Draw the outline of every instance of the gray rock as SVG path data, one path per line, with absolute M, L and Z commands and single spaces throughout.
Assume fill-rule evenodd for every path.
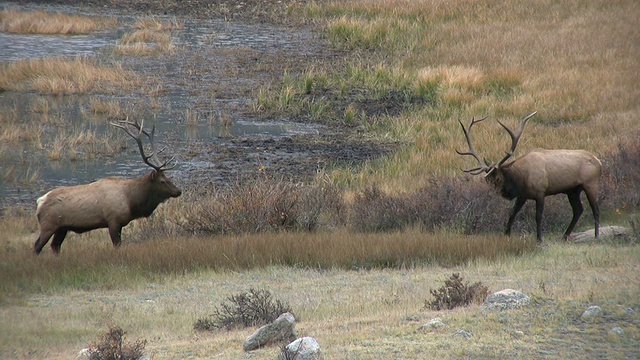
M 606 239 L 619 238 L 626 237 L 632 235 L 632 229 L 627 227 L 617 226 L 605 226 L 600 228 L 600 233 L 599 239 Z M 588 230 L 583 232 L 575 233 L 570 236 L 570 240 L 577 243 L 586 242 L 592 242 L 596 240 L 594 230 Z
M 435 318 L 424 324 L 418 329 L 425 330 L 435 329 L 446 326 L 441 320 L 440 318 Z
M 254 334 L 250 335 L 245 341 L 243 348 L 246 352 L 254 350 L 269 343 L 281 341 L 286 341 L 290 342 L 296 338 L 295 325 L 295 317 L 290 313 L 284 313 L 277 318 L 273 323 L 263 326 L 257 330 Z
M 505 289 L 492 294 L 485 300 L 482 308 L 486 310 L 506 310 L 518 308 L 529 305 L 531 303 L 531 299 L 526 295 L 519 291 L 511 289 Z
M 625 335 L 625 331 L 620 327 L 613 327 L 608 333 L 612 335 L 623 336 Z
M 602 309 L 598 306 L 592 306 L 585 310 L 581 316 L 582 320 L 589 321 L 593 320 L 598 317 L 602 314 Z
M 317 341 L 313 338 L 309 337 L 304 337 L 295 340 L 288 345 L 282 350 L 278 356 L 277 360 L 318 360 L 322 358 L 320 346 Z
M 455 334 L 455 336 L 461 337 L 465 339 L 468 339 L 472 337 L 472 334 L 462 329 L 458 329 Z

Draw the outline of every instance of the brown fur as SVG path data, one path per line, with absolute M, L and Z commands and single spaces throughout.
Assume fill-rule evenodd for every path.
M 536 201 L 536 214 L 537 236 L 538 241 L 542 241 L 541 228 L 541 222 L 544 205 L 544 200 L 546 196 L 562 193 L 566 194 L 571 204 L 573 211 L 573 218 L 563 237 L 568 238 L 583 211 L 582 203 L 580 199 L 581 191 L 585 192 L 593 213 L 595 224 L 595 236 L 599 236 L 599 210 L 597 202 L 598 186 L 603 164 L 592 154 L 583 150 L 555 150 L 533 149 L 521 157 L 511 162 L 496 168 L 485 176 L 487 181 L 507 199 L 517 199 L 510 215 L 505 233 L 509 235 L 515 217 L 525 203 L 530 199 Z
M 159 204 L 172 197 L 177 197 L 181 195 L 181 191 L 168 179 L 162 171 L 154 170 L 148 174 L 136 179 L 105 178 L 89 184 L 56 188 L 38 199 L 38 206 L 36 214 L 40 225 L 40 235 L 34 246 L 34 253 L 39 254 L 50 238 L 54 236 L 51 246 L 54 252 L 58 253 L 68 231 L 81 233 L 100 228 L 108 228 L 113 245 L 117 247 L 121 242 L 121 229 L 134 219 L 150 216 Z
M 594 155 L 584 150 L 558 150 L 532 149 L 521 157 L 510 162 L 506 162 L 513 154 L 526 123 L 537 112 L 533 112 L 522 120 L 519 128 L 515 133 L 503 124 L 498 122 L 507 132 L 511 138 L 512 144 L 510 149 L 502 160 L 496 166 L 488 161 L 481 161 L 472 144 L 470 133 L 472 127 L 487 118 L 473 119 L 467 128 L 460 122 L 469 148 L 467 152 L 455 151 L 461 155 L 473 156 L 481 166 L 463 171 L 476 175 L 484 173 L 486 179 L 504 198 L 516 200 L 508 221 L 505 233 L 510 235 L 511 227 L 517 214 L 529 199 L 536 201 L 536 220 L 537 240 L 542 242 L 541 223 L 544 206 L 544 200 L 546 196 L 562 193 L 566 194 L 573 210 L 573 217 L 563 237 L 566 241 L 584 210 L 579 196 L 584 190 L 592 209 L 595 223 L 595 236 L 599 236 L 599 210 L 597 202 L 597 197 L 599 180 L 602 170 L 602 164 Z

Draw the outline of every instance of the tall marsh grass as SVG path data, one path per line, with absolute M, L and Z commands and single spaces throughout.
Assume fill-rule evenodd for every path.
M 96 30 L 116 28 L 118 21 L 114 18 L 103 18 L 82 16 L 48 12 L 43 10 L 27 11 L 22 11 L 10 8 L 0 11 L 0 31 L 12 33 L 35 34 L 61 34 L 65 35 L 86 34 Z
M 36 92 L 45 94 L 58 95 L 85 93 L 111 93 L 128 89 L 137 83 L 137 76 L 130 71 L 123 69 L 119 64 L 111 65 L 101 64 L 95 60 L 84 57 L 78 57 L 71 59 L 54 58 L 42 59 L 32 59 L 0 64 L 0 89 L 25 92 Z

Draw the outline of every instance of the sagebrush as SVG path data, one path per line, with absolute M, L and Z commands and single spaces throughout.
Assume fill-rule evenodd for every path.
M 194 329 L 200 331 L 222 329 L 231 330 L 241 327 L 246 327 L 269 324 L 275 320 L 282 314 L 287 312 L 293 313 L 289 305 L 279 300 L 274 298 L 268 290 L 254 289 L 250 289 L 249 291 L 229 296 L 226 303 L 222 303 L 219 307 L 216 308 L 214 314 L 207 317 L 198 319 L 194 325 Z
M 465 283 L 459 273 L 454 273 L 449 279 L 445 280 L 445 284 L 437 290 L 430 289 L 430 293 L 435 299 L 425 302 L 425 308 L 435 310 L 446 310 L 461 306 L 466 306 L 472 303 L 482 303 L 488 295 L 488 287 L 480 282 L 477 282 L 470 285 L 468 282 Z

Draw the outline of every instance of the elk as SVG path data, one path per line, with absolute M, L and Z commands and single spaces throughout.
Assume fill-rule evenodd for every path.
M 563 236 L 563 240 L 567 240 L 583 211 L 583 207 L 580 197 L 583 190 L 585 192 L 593 213 L 595 224 L 595 237 L 599 236 L 599 210 L 597 201 L 598 185 L 602 169 L 602 164 L 593 154 L 584 150 L 574 150 L 558 149 L 552 150 L 536 148 L 529 151 L 517 159 L 507 162 L 512 156 L 528 120 L 537 113 L 533 112 L 522 120 L 516 133 L 499 121 L 498 122 L 507 132 L 511 138 L 511 148 L 496 166 L 488 160 L 481 161 L 473 147 L 470 135 L 471 127 L 487 118 L 477 119 L 473 118 L 467 129 L 458 119 L 464 133 L 469 148 L 468 152 L 455 151 L 460 155 L 473 157 L 479 163 L 478 167 L 462 171 L 475 175 L 483 173 L 487 182 L 491 185 L 505 198 L 509 200 L 516 199 L 515 204 L 510 214 L 507 224 L 505 234 L 510 235 L 512 225 L 516 216 L 528 199 L 536 201 L 536 223 L 537 241 L 542 242 L 541 225 L 545 197 L 562 193 L 566 194 L 573 211 L 573 217 Z
M 40 234 L 34 245 L 34 253 L 39 254 L 52 236 L 51 248 L 55 254 L 59 254 L 61 245 L 69 231 L 82 233 L 101 228 L 108 228 L 113 247 L 119 247 L 121 242 L 121 229 L 135 219 L 150 216 L 159 204 L 171 198 L 179 197 L 181 192 L 164 173 L 176 166 L 167 166 L 174 161 L 174 157 L 158 166 L 150 161 L 156 154 L 154 143 L 155 125 L 150 133 L 144 129 L 144 123 L 131 122 L 127 119 L 110 125 L 120 128 L 136 141 L 144 163 L 154 169 L 149 173 L 136 179 L 126 179 L 114 177 L 103 178 L 92 183 L 67 187 L 60 187 L 50 191 L 38 199 L 36 214 L 40 227 Z M 143 133 L 149 140 L 152 153 L 145 155 L 142 139 Z

